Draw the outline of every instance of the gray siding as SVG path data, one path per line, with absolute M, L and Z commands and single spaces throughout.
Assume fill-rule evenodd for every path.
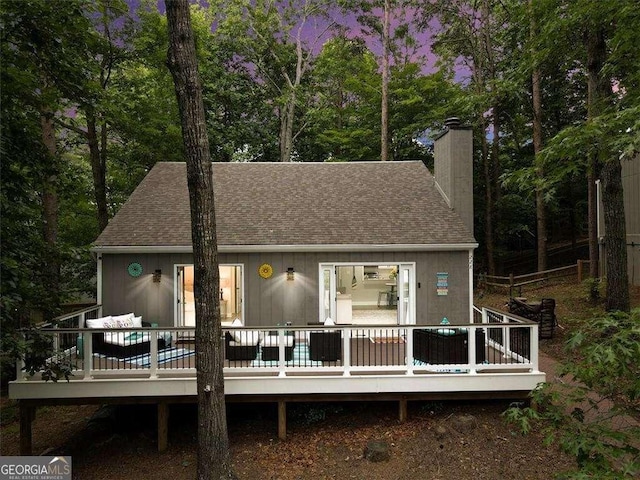
M 246 325 L 263 326 L 289 322 L 295 325 L 305 325 L 309 322 L 318 321 L 319 303 L 318 280 L 320 263 L 349 262 L 375 262 L 379 264 L 410 262 L 416 264 L 416 319 L 418 324 L 436 324 L 445 316 L 453 323 L 469 321 L 469 272 L 467 251 L 454 252 L 302 253 L 219 254 L 220 263 L 244 264 L 244 304 Z M 188 254 L 102 254 L 103 277 L 102 302 L 105 315 L 133 312 L 143 316 L 143 320 L 169 326 L 174 325 L 175 305 L 175 264 L 192 264 L 192 256 Z M 437 296 L 436 286 L 437 272 L 448 272 L 448 296 Z M 127 272 L 127 267 L 132 261 L 143 265 L 144 272 L 139 278 L 131 278 Z M 265 280 L 258 275 L 258 267 L 264 263 L 272 264 L 274 271 L 273 277 Z M 295 267 L 295 279 L 292 283 L 286 280 L 287 267 Z M 163 270 L 161 283 L 153 283 L 152 274 L 157 269 Z

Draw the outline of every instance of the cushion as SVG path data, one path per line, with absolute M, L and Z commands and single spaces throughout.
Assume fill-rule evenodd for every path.
M 436 332 L 437 334 L 447 336 L 455 335 L 458 332 L 454 329 L 448 329 L 440 328 L 442 329 L 437 329 Z
M 125 322 L 129 320 L 133 320 L 134 316 L 135 317 L 134 313 L 128 313 L 128 314 L 112 316 L 112 320 L 117 324 L 120 322 Z
M 279 335 L 269 335 L 264 338 L 262 345 L 264 347 L 279 347 Z M 284 342 L 286 347 L 292 347 L 294 344 L 294 336 L 290 335 L 284 335 Z
M 112 328 L 111 325 L 113 324 L 111 315 L 110 316 L 102 317 L 95 319 L 87 319 L 85 322 L 87 328 L 94 328 L 98 329 L 103 328 Z
M 243 326 L 243 325 L 240 319 L 238 318 L 237 318 L 230 324 L 233 326 Z
M 126 318 L 128 319 L 112 320 L 115 324 L 116 328 L 132 328 L 134 325 L 133 320 L 130 318 Z
M 328 316 L 324 323 L 324 325 L 332 326 L 335 325 L 335 322 L 329 317 Z
M 150 336 L 148 333 L 134 332 L 106 332 L 104 335 L 104 342 L 115 345 L 124 346 L 132 345 L 150 341 Z
M 235 344 L 232 346 L 256 346 L 260 341 L 260 333 L 257 331 L 237 331 L 232 333 L 233 342 L 228 342 Z
M 142 326 L 142 316 L 138 316 L 140 317 L 133 317 L 132 323 L 134 328 L 141 328 Z

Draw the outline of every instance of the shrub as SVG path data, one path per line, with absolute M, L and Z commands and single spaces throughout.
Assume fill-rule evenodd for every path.
M 633 478 L 640 473 L 640 427 L 637 420 L 640 416 L 640 309 L 635 309 L 629 314 L 617 312 L 595 319 L 585 327 L 571 336 L 567 343 L 567 348 L 572 351 L 574 361 L 563 363 L 559 372 L 563 381 L 543 384 L 531 394 L 532 403 L 538 409 L 527 408 L 523 409 L 511 408 L 504 413 L 510 421 L 517 423 L 524 434 L 535 428 L 543 430 L 548 443 L 558 442 L 561 447 L 576 458 L 576 471 L 563 475 L 568 478 L 587 478 L 610 479 Z

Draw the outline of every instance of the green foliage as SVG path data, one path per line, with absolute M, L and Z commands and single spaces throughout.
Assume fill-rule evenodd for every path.
M 23 358 L 25 364 L 24 369 L 31 377 L 37 373 L 41 373 L 42 380 L 56 382 L 64 378 L 67 382 L 73 374 L 73 366 L 65 356 L 58 356 L 54 350 L 52 342 L 53 337 L 44 333 L 39 328 L 29 328 L 21 332 L 25 339 L 24 343 L 19 345 L 20 358 Z
M 504 415 L 518 426 L 525 433 L 535 428 L 545 432 L 548 443 L 557 442 L 565 451 L 576 457 L 577 469 L 566 478 L 585 478 L 612 479 L 633 478 L 640 473 L 640 427 L 637 422 L 640 410 L 640 309 L 635 309 L 630 314 L 615 312 L 593 320 L 589 325 L 573 334 L 566 345 L 579 360 L 562 363 L 560 374 L 565 381 L 543 384 L 532 393 L 532 400 L 539 408 L 539 413 L 529 409 L 510 409 Z

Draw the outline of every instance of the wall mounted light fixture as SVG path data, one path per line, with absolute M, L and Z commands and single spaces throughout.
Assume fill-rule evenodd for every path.
M 289 281 L 293 281 L 294 279 L 294 274 L 295 272 L 293 267 L 288 267 L 287 272 L 287 280 Z
M 160 283 L 161 281 L 161 277 L 162 273 L 161 269 L 156 269 L 153 274 L 153 282 L 156 283 Z

